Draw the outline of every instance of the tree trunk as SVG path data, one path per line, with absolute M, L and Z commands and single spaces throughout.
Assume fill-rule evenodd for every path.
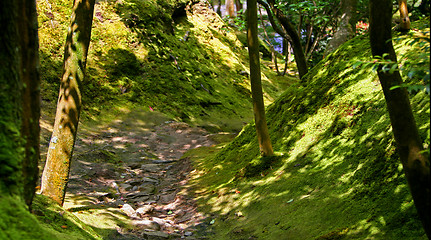
M 411 30 L 410 29 L 410 20 L 408 15 L 407 0 L 399 0 L 398 3 L 399 3 L 400 19 L 400 23 L 396 29 L 403 32 Z
M 294 55 L 295 56 L 295 60 L 299 74 L 300 80 L 308 71 L 308 69 L 304 52 L 301 43 L 299 36 L 293 25 L 283 13 L 278 9 L 273 1 L 268 1 L 269 5 L 262 0 L 257 0 L 259 4 L 260 4 L 264 7 L 268 14 L 268 17 L 275 31 L 286 39 L 288 39 L 292 46 Z M 283 27 L 282 31 L 276 24 L 273 18 L 273 14 L 275 16 Z
M 40 111 L 39 106 L 39 70 L 36 9 L 35 0 L 20 0 L 16 1 L 0 1 L 0 26 L 1 30 L 0 38 L 0 112 L 0 197 L 6 195 L 18 195 L 25 201 L 30 210 L 37 180 L 39 153 L 39 117 Z
M 264 105 L 262 88 L 261 81 L 260 61 L 259 54 L 259 44 L 257 32 L 257 4 L 256 0 L 247 0 L 247 38 L 249 55 L 250 69 L 250 78 L 252 94 L 253 107 L 257 134 L 260 151 L 262 156 L 273 156 L 273 151 L 267 126 L 265 114 L 265 109 Z
M 46 164 L 43 173 L 41 190 L 42 194 L 48 196 L 61 205 L 63 204 L 70 170 L 70 163 L 73 151 L 78 125 L 81 107 L 81 82 L 85 75 L 85 71 L 87 56 L 91 33 L 92 22 L 95 0 L 74 0 L 73 12 L 65 46 L 63 71 L 55 120 L 54 128 L 49 147 Z
M 39 70 L 38 39 L 38 26 L 36 8 L 36 2 L 33 0 L 21 1 L 25 3 L 20 7 L 19 20 L 21 23 L 20 36 L 26 36 L 20 38 L 20 42 L 22 54 L 21 63 L 21 78 L 24 85 L 22 98 L 23 108 L 23 117 L 21 133 L 26 142 L 25 149 L 25 157 L 23 163 L 24 195 L 24 199 L 30 210 L 35 191 L 39 171 L 38 164 L 40 157 L 40 128 L 39 124 L 40 112 L 40 83 Z
M 227 0 L 225 1 L 226 11 L 227 13 L 230 18 L 234 18 L 235 16 L 235 0 Z
M 342 44 L 350 39 L 355 36 L 355 30 L 356 20 L 354 16 L 357 3 L 357 0 L 341 0 L 341 17 L 337 28 L 335 33 L 333 37 L 329 42 L 324 54 L 325 56 L 337 49 Z
M 22 80 L 20 75 L 21 53 L 19 33 L 20 29 L 19 22 L 19 3 L 16 1 L 0 1 L 0 26 L 1 30 L 0 35 L 0 109 L 0 197 L 7 195 L 15 195 L 22 196 L 23 192 L 21 181 L 22 173 L 20 172 L 24 157 L 24 142 L 21 136 L 20 131 L 22 124 L 22 99 L 21 97 L 23 86 Z
M 237 14 L 239 14 L 239 13 L 243 8 L 242 2 L 239 0 L 235 0 L 236 10 Z
M 392 73 L 382 71 L 380 66 L 378 73 L 386 101 L 389 114 L 398 151 L 406 177 L 417 211 L 429 239 L 431 235 L 430 216 L 431 216 L 430 207 L 430 179 L 429 158 L 423 151 L 423 146 L 419 136 L 418 131 L 412 112 L 407 91 L 405 88 L 397 88 L 390 91 L 390 87 L 402 85 L 402 80 L 398 70 Z M 385 54 L 389 54 L 387 58 L 395 62 L 397 61 L 396 56 L 391 39 L 392 0 L 370 0 L 370 42 L 373 56 L 382 56 Z
M 283 12 L 279 9 L 274 0 L 269 0 L 268 3 L 274 16 L 276 17 L 287 33 L 290 37 L 292 45 L 296 63 L 298 70 L 300 79 L 302 79 L 304 75 L 308 72 L 308 69 L 306 59 L 301 42 L 299 33 L 296 30 L 294 26 Z

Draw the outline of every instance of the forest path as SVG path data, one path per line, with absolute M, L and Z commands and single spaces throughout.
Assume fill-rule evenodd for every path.
M 80 124 L 71 167 L 71 171 L 64 208 L 71 212 L 102 235 L 104 239 L 203 239 L 195 237 L 196 230 L 205 235 L 208 224 L 203 221 L 205 217 L 196 210 L 196 205 L 193 199 L 184 192 L 181 187 L 186 183 L 188 174 L 192 169 L 186 159 L 179 159 L 188 150 L 203 146 L 210 146 L 214 144 L 210 139 L 211 134 L 200 128 L 192 127 L 186 123 L 173 121 L 162 114 L 141 109 L 135 109 L 131 111 L 127 111 L 108 121 L 94 122 L 88 121 Z M 45 153 L 50 136 L 50 125 L 43 117 L 41 122 L 42 130 L 42 153 Z M 42 160 L 47 156 L 42 155 Z

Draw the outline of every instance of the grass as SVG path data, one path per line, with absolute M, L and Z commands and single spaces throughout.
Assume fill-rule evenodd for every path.
M 187 190 L 194 192 L 203 211 L 208 212 L 214 222 L 212 226 L 213 239 L 427 239 L 418 218 L 397 154 L 384 99 L 377 77 L 371 66 L 358 68 L 351 67 L 358 61 L 371 61 L 368 36 L 359 36 L 345 44 L 314 67 L 305 78 L 306 85 L 291 85 L 267 110 L 268 125 L 276 157 L 269 160 L 260 158 L 253 122 L 245 127 L 236 139 L 229 143 L 204 151 L 194 150 L 184 157 L 191 158 L 197 170 L 191 179 Z M 427 140 L 425 147 L 429 149 L 429 95 L 421 91 L 411 94 L 411 102 L 422 139 Z M 422 53 L 417 45 L 410 46 L 402 41 L 396 41 L 396 48 L 401 59 L 408 55 L 412 59 L 416 59 L 412 55 Z M 429 30 L 429 24 L 423 30 Z

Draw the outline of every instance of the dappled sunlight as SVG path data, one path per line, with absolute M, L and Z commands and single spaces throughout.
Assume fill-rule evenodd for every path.
M 281 160 L 261 169 L 249 167 L 259 161 L 254 125 L 247 126 L 235 140 L 210 158 L 195 159 L 197 170 L 207 169 L 207 171 L 193 179 L 194 187 L 199 194 L 199 200 L 203 208 L 224 219 L 218 226 L 222 238 L 243 231 L 256 237 L 269 238 L 279 235 L 287 236 L 291 239 L 314 239 L 318 237 L 332 234 L 347 238 L 394 239 L 394 236 L 403 236 L 403 231 L 409 231 L 420 236 L 424 236 L 418 221 L 400 163 L 396 153 L 389 119 L 380 85 L 376 79 L 376 73 L 370 69 L 352 68 L 353 64 L 368 57 L 369 51 L 358 47 L 355 51 L 360 51 L 361 56 L 347 61 L 343 56 L 330 55 L 327 60 L 313 69 L 307 87 L 300 86 L 289 89 L 268 108 L 267 117 L 274 148 Z M 429 104 L 414 105 L 418 119 L 429 118 Z M 425 133 L 430 122 L 422 119 L 419 129 Z M 208 170 L 221 163 L 224 167 L 216 171 Z M 246 227 L 253 222 L 253 229 Z M 201 191 L 200 186 L 204 186 L 205 191 Z M 357 42 L 365 41 L 357 38 Z M 347 44 L 345 48 L 353 48 Z

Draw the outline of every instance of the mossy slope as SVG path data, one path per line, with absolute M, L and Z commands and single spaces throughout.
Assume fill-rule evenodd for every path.
M 12 197 L 4 196 L 0 197 L 0 240 L 15 239 L 23 239 L 34 240 L 38 239 L 51 240 L 57 239 L 78 240 L 102 239 L 92 228 L 87 226 L 81 221 L 73 215 L 45 196 L 40 195 L 36 195 L 33 204 L 32 214 L 29 212 L 27 207 L 18 199 Z
M 368 36 L 359 36 L 345 44 L 314 67 L 305 78 L 306 86 L 299 85 L 292 86 L 267 109 L 267 119 L 276 157 L 269 159 L 260 159 L 254 124 L 247 125 L 237 138 L 218 152 L 204 158 L 200 157 L 204 152 L 198 150 L 189 153 L 197 168 L 190 184 L 205 211 L 210 212 L 214 234 L 213 239 L 398 239 L 426 239 L 412 201 L 396 151 L 385 103 L 378 79 L 371 67 L 352 68 L 357 61 L 371 61 Z M 429 95 L 421 92 L 411 96 L 411 100 L 421 137 L 429 140 L 429 120 L 430 114 Z M 415 46 L 409 47 L 404 40 L 396 42 L 397 54 L 421 52 Z M 205 155 L 212 151 L 205 149 Z
M 237 38 L 233 30 L 224 23 L 219 16 L 200 3 L 190 3 L 184 0 L 151 1 L 131 0 L 120 1 L 100 1 L 96 3 L 91 42 L 87 67 L 87 76 L 82 85 L 84 110 L 91 115 L 96 115 L 108 104 L 110 109 L 126 102 L 143 106 L 166 114 L 172 118 L 204 126 L 212 130 L 240 130 L 245 122 L 249 121 L 252 117 L 248 76 L 247 50 Z M 53 1 L 49 6 L 47 1 L 38 1 L 42 76 L 43 83 L 42 94 L 44 100 L 55 102 L 58 90 L 58 85 L 62 72 L 62 50 L 70 13 L 70 0 Z M 286 84 L 286 78 L 270 81 L 263 75 L 264 85 L 268 91 L 265 96 L 268 103 L 276 98 Z M 267 73 L 271 70 L 263 68 Z

